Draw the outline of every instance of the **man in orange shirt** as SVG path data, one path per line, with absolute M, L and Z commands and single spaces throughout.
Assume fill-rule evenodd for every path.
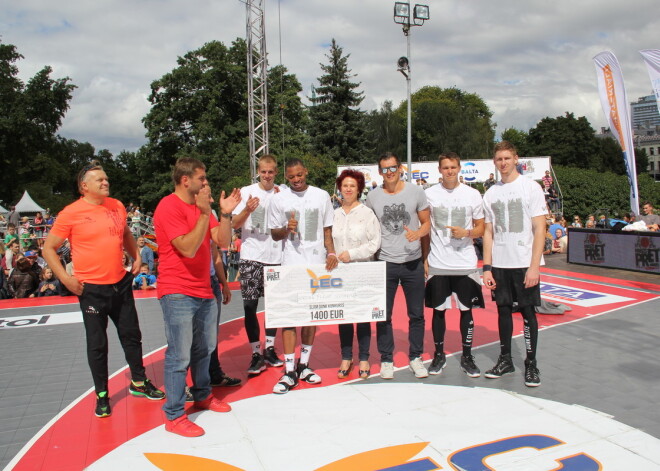
M 141 333 L 131 287 L 134 275 L 138 273 L 141 263 L 140 255 L 135 241 L 126 223 L 126 213 L 122 202 L 109 197 L 109 184 L 107 176 L 98 162 L 94 161 L 82 169 L 77 178 L 79 191 L 82 197 L 62 210 L 46 239 L 42 253 L 44 258 L 58 279 L 74 294 L 78 296 L 86 332 L 88 361 L 93 378 L 97 397 L 95 416 L 107 418 L 111 413 L 108 390 L 108 351 L 107 326 L 109 317 L 115 325 L 132 377 L 129 392 L 133 395 L 155 400 L 164 399 L 165 394 L 154 386 L 146 377 L 142 359 Z M 57 250 L 67 238 L 70 242 L 72 259 L 75 267 L 75 275 L 69 275 L 60 262 Z M 131 272 L 126 272 L 122 265 L 122 257 L 124 248 L 134 260 Z

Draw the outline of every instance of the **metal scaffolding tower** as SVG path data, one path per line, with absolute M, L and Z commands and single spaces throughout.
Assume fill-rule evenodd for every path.
M 248 82 L 248 115 L 251 175 L 253 182 L 256 182 L 257 172 L 256 166 L 258 157 L 269 152 L 267 89 L 267 62 L 265 20 L 265 0 L 246 0 L 246 27 Z

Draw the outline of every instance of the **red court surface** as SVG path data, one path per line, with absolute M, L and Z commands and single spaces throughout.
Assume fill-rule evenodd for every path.
M 7 468 L 18 471 L 67 471 L 82 470 L 128 441 L 163 424 L 162 403 L 133 397 L 127 394 L 128 375 L 125 369 L 118 372 L 111 378 L 110 387 L 113 415 L 106 419 L 98 419 L 93 414 L 95 399 L 91 390 L 63 411 L 41 430 Z M 658 290 L 658 285 L 629 281 L 615 280 L 600 276 L 580 275 L 581 281 L 565 278 L 576 274 L 544 268 L 542 278 L 544 299 L 565 303 L 573 309 L 562 315 L 538 315 L 540 330 L 576 321 L 647 301 L 659 296 L 642 290 Z M 229 375 L 245 378 L 245 370 L 250 361 L 251 352 L 244 333 L 242 317 L 222 325 L 220 339 L 220 355 L 223 368 Z M 323 378 L 323 385 L 313 386 L 302 383 L 298 389 L 326 387 L 340 382 L 335 375 L 340 360 L 337 330 L 335 326 L 324 326 L 317 330 L 311 364 Z M 214 388 L 214 395 L 226 401 L 233 402 L 270 393 L 281 374 L 281 369 L 270 368 L 259 376 L 246 381 L 238 388 Z M 497 317 L 494 304 L 486 292 L 487 309 L 474 311 L 475 322 L 474 347 L 498 342 Z M 396 300 L 394 320 L 396 353 L 395 367 L 408 366 L 407 319 L 405 313 L 405 301 L 400 290 Z M 461 347 L 457 313 L 448 310 L 445 349 L 447 353 L 459 352 Z M 163 385 L 164 347 L 146 356 L 147 375 L 158 385 Z M 426 309 L 425 361 L 434 349 L 430 332 L 431 309 Z M 376 348 L 375 327 L 371 351 L 372 375 L 378 375 L 378 353 Z M 16 301 L 12 307 L 40 305 L 40 300 Z M 520 316 L 515 315 L 514 336 L 522 333 L 522 324 Z M 354 370 L 349 379 L 343 381 L 355 381 L 358 373 Z M 75 298 L 59 298 L 59 303 L 69 300 L 73 302 Z

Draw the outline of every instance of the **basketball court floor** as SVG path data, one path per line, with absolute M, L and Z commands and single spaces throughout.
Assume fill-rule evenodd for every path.
M 460 345 L 457 311 L 449 311 L 446 344 L 448 363 L 441 375 L 417 380 L 408 368 L 406 303 L 399 292 L 394 313 L 396 351 L 394 380 L 384 381 L 378 375 L 379 361 L 374 334 L 371 351 L 372 377 L 361 381 L 354 370 L 346 381 L 336 379 L 340 358 L 336 326 L 322 327 L 317 333 L 311 364 L 323 378 L 321 386 L 303 384 L 282 397 L 270 393 L 282 370 L 272 368 L 249 380 L 246 373 L 251 354 L 243 328 L 240 290 L 233 291 L 233 302 L 223 307 L 220 334 L 220 361 L 227 374 L 244 379 L 241 387 L 213 389 L 216 396 L 231 403 L 233 410 L 225 414 L 190 411 L 191 419 L 206 429 L 204 437 L 185 438 L 165 432 L 160 402 L 134 397 L 126 392 L 129 378 L 114 327 L 109 327 L 112 417 L 101 419 L 94 417 L 94 395 L 85 353 L 85 338 L 76 298 L 0 301 L 0 469 L 20 471 L 135 470 L 324 470 L 395 470 L 399 471 L 454 470 L 660 470 L 660 284 L 657 275 L 575 266 L 550 257 L 542 273 L 543 298 L 568 305 L 572 310 L 561 315 L 538 314 L 540 328 L 538 359 L 542 383 L 539 388 L 527 388 L 523 381 L 524 348 L 521 318 L 515 315 L 513 355 L 516 371 L 499 379 L 469 378 L 459 369 Z M 162 386 L 165 338 L 160 307 L 154 296 L 137 298 L 147 373 L 157 386 Z M 487 301 L 487 309 L 475 310 L 474 356 L 482 372 L 494 365 L 499 352 L 495 305 Z M 428 309 L 424 360 L 430 364 L 433 348 L 430 326 L 431 313 Z

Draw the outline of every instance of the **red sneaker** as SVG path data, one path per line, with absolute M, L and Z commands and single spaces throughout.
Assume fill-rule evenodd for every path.
M 198 409 L 206 410 L 210 410 L 216 412 L 227 412 L 231 411 L 231 406 L 227 403 L 221 401 L 211 394 L 205 400 L 201 401 L 195 401 L 194 406 Z
M 204 435 L 205 432 L 204 429 L 195 424 L 189 420 L 186 414 L 185 414 L 173 420 L 165 420 L 165 430 L 185 437 L 198 437 Z

